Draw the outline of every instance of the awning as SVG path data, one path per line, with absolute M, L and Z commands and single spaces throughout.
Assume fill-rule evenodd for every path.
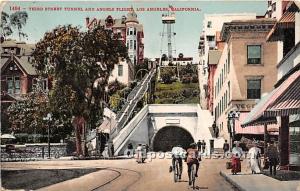
M 235 121 L 235 134 L 252 134 L 256 135 L 260 134 L 264 134 L 264 125 L 253 126 L 249 126 L 246 128 L 242 128 L 241 123 L 243 121 L 244 121 L 249 113 L 250 112 L 241 112 L 240 115 L 239 119 Z M 268 133 L 272 135 L 278 135 L 279 129 L 279 125 L 277 124 L 272 124 L 267 126 Z
M 295 12 L 285 12 L 280 19 L 273 27 L 267 36 L 267 41 L 277 41 L 281 39 L 283 33 L 283 29 L 292 28 L 296 27 L 295 26 Z
M 295 114 L 300 114 L 300 75 L 298 75 L 298 77 L 291 84 L 291 85 L 284 94 L 277 99 L 272 105 L 271 104 L 265 112 L 264 110 L 264 116 L 270 117 L 275 116 L 287 116 Z M 297 72 L 300 73 L 300 71 Z
M 102 123 L 98 128 L 98 133 L 103 132 L 103 133 L 107 133 L 109 134 L 112 129 L 113 131 L 113 127 L 114 129 L 116 125 L 116 122 L 112 117 L 110 121 L 110 119 L 105 119 Z
M 260 102 L 256 105 L 248 115 L 244 121 L 242 121 L 242 125 L 243 127 L 247 126 L 256 125 L 267 123 L 267 124 L 276 123 L 276 118 L 273 116 L 265 116 L 264 113 L 267 109 L 279 100 L 282 96 L 286 90 L 290 88 L 294 81 L 300 77 L 300 70 L 298 70 L 290 76 L 278 87 L 266 96 L 262 98 Z

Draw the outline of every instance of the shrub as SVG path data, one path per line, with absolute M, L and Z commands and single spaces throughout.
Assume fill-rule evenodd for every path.
M 183 76 L 182 78 L 182 82 L 183 84 L 187 84 L 191 82 L 191 77 L 187 76 Z
M 160 73 L 162 81 L 167 84 L 172 83 L 172 77 L 175 76 L 175 72 L 173 68 L 171 67 L 163 67 L 165 68 L 161 68 L 161 75 Z
M 197 75 L 193 75 L 192 78 L 192 83 L 198 83 L 198 76 Z

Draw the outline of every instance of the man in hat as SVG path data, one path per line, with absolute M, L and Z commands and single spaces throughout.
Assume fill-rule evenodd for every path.
M 248 153 L 250 158 L 249 159 L 249 163 L 252 173 L 253 174 L 260 173 L 261 171 L 261 165 L 260 161 L 262 160 L 260 160 L 261 154 L 261 149 L 257 147 L 258 143 L 257 141 L 253 141 L 254 145 L 252 148 L 251 147 Z

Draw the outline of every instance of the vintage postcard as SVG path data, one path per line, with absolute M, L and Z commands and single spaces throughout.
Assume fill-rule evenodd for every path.
M 74 0 L 58 1 L 5 0 L 0 2 L 1 12 L 0 36 L 1 44 L 1 190 L 106 191 L 129 191 L 210 190 L 214 191 L 245 190 L 249 191 L 280 190 L 300 191 L 300 2 L 280 0 L 260 1 L 205 0 L 119 1 Z

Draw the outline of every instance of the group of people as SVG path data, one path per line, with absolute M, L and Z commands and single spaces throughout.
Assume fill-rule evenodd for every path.
M 269 168 L 270 172 L 270 175 L 276 175 L 276 168 L 279 162 L 279 153 L 277 147 L 275 146 L 273 140 L 272 142 L 268 144 L 267 150 L 265 152 L 264 164 L 264 168 Z M 262 167 L 263 169 L 261 162 L 261 150 L 258 146 L 258 142 L 254 142 L 254 146 L 253 147 L 249 149 L 248 153 L 249 161 L 249 166 L 251 170 L 252 174 L 261 173 Z M 239 142 L 235 142 L 234 145 L 235 145 L 232 150 L 232 160 L 231 162 L 232 166 L 232 170 L 231 170 L 233 174 L 238 174 L 236 173 L 241 172 L 241 157 L 242 157 L 244 153 L 241 147 L 239 147 Z
M 197 149 L 197 145 L 196 143 L 192 143 L 187 150 L 183 149 L 180 144 L 174 147 L 173 147 L 171 152 L 172 154 L 172 165 L 170 168 L 170 172 L 175 169 L 175 161 L 177 160 L 179 164 L 179 179 L 181 179 L 182 172 L 182 168 L 183 164 L 182 165 L 182 160 L 186 161 L 188 169 L 189 185 L 193 184 L 192 183 L 191 176 L 191 168 L 194 163 L 196 166 L 196 170 L 195 177 L 198 177 L 198 172 L 200 163 L 198 162 L 201 161 L 201 156 L 199 152 L 199 146 Z
M 146 159 L 148 151 L 149 151 L 149 147 L 148 144 L 138 144 L 137 148 L 136 149 L 135 151 L 134 148 L 132 144 L 133 143 L 129 143 L 127 147 L 127 153 L 126 153 L 128 157 L 130 157 L 134 156 L 135 153 L 137 157 L 137 162 L 140 163 L 144 163 Z

